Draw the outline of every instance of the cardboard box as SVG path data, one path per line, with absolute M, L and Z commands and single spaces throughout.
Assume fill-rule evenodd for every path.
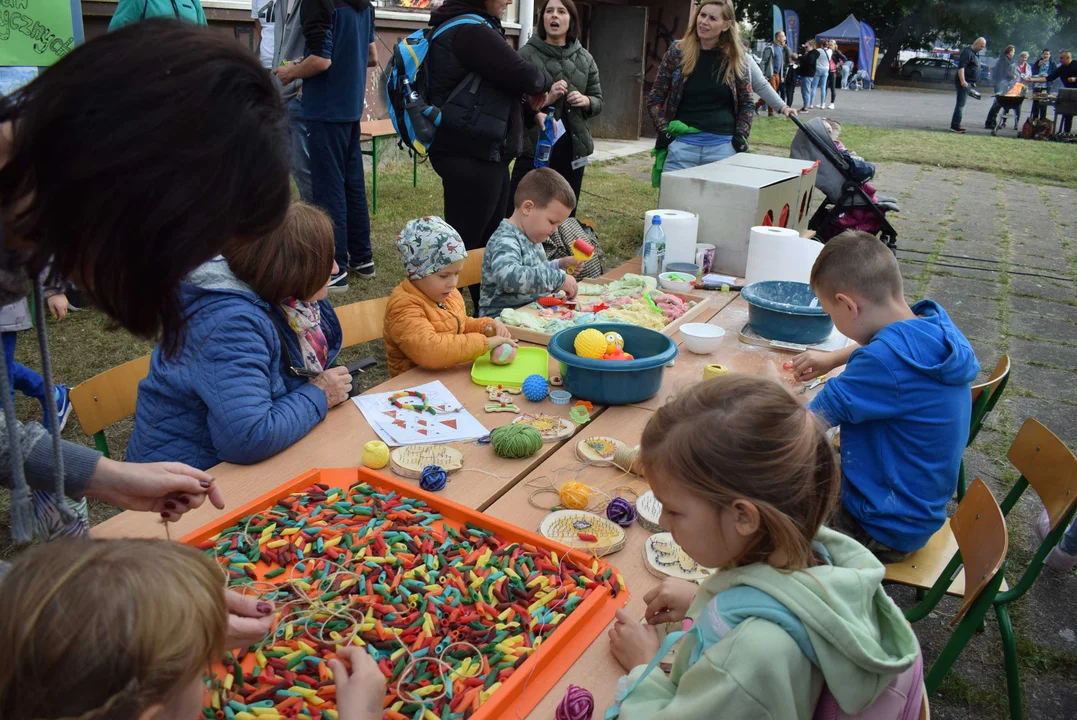
M 791 209 L 788 220 L 783 226 L 795 229 L 802 234 L 806 231 L 811 214 L 811 210 L 818 170 L 819 162 L 747 153 L 739 153 L 721 162 L 744 167 L 749 167 L 786 173 L 799 173 L 799 179 L 795 214 Z M 781 224 L 776 221 L 775 225 Z
M 801 172 L 748 167 L 723 161 L 663 174 L 659 207 L 685 210 L 699 214 L 699 230 L 697 242 L 716 245 L 713 271 L 742 277 L 745 273 L 751 227 L 766 224 L 778 226 L 784 209 L 788 219 L 799 218 Z

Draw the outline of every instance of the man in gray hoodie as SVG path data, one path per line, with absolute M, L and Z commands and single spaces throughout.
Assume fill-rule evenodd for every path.
M 291 144 L 291 171 L 297 185 L 301 200 L 308 203 L 313 201 L 307 128 L 302 109 L 303 79 L 297 79 L 283 86 L 274 74 L 274 80 L 289 111 Z M 296 63 L 303 60 L 305 48 L 305 41 L 300 13 L 301 0 L 274 0 L 273 14 L 278 17 L 272 68 L 276 68 L 285 63 Z

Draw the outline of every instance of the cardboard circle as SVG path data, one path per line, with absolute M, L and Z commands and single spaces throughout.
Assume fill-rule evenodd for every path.
M 392 450 L 390 454 L 390 467 L 394 473 L 403 477 L 413 479 L 419 479 L 425 466 L 436 465 L 442 467 L 449 475 L 461 469 L 463 465 L 463 454 L 457 449 L 443 445 L 424 444 L 398 447 Z
M 665 532 L 655 534 L 649 537 L 643 546 L 643 555 L 645 566 L 650 573 L 658 577 L 670 577 L 693 582 L 697 582 L 709 576 L 713 571 L 703 567 L 690 558 L 677 544 L 670 533 Z
M 626 447 L 625 443 L 612 437 L 600 436 L 594 436 L 582 439 L 577 443 L 575 451 L 577 458 L 594 466 L 603 467 L 612 466 L 614 453 L 621 447 Z M 590 445 L 591 441 L 602 441 L 610 444 L 610 451 L 608 456 L 603 455 Z
M 619 551 L 625 546 L 626 538 L 624 530 L 605 517 L 579 510 L 561 510 L 553 512 L 546 516 L 540 526 L 539 531 L 544 537 L 560 543 L 570 548 L 594 554 L 599 557 Z M 597 540 L 586 540 L 579 537 L 581 533 L 593 535 Z

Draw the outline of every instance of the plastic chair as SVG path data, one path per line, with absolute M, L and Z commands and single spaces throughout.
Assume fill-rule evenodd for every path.
M 971 580 L 962 587 L 962 603 L 951 624 L 956 629 L 925 677 L 925 687 L 929 694 L 937 689 L 973 634 L 977 631 L 996 596 L 1002 581 L 1008 547 L 1008 536 L 1005 519 L 1000 508 L 986 484 L 978 478 L 971 485 L 948 523 L 958 546 L 944 569 L 930 580 L 930 588 L 924 601 L 905 613 L 908 622 L 915 622 L 925 617 L 948 591 L 953 577 L 963 568 L 965 577 Z M 917 556 L 929 549 L 923 548 L 901 563 L 886 566 L 886 580 L 916 587 L 929 580 L 917 568 Z
M 481 283 L 483 257 L 484 259 L 485 247 L 473 250 L 469 250 L 458 280 L 458 287 L 462 288 Z
M 383 330 L 384 318 L 388 302 L 388 297 L 383 297 L 357 302 L 334 308 L 343 333 L 342 349 L 383 337 Z
M 969 438 L 965 447 L 970 447 L 981 429 L 986 416 L 991 413 L 1002 395 L 1008 383 L 1011 366 L 1008 356 L 1004 353 L 986 382 L 971 386 L 972 409 Z M 959 502 L 965 494 L 966 486 L 964 463 L 962 459 L 959 469 L 959 475 L 957 489 L 957 498 Z
M 136 407 L 138 384 L 148 375 L 151 356 L 148 354 L 104 372 L 72 388 L 69 396 L 74 412 L 85 435 L 93 437 L 96 449 L 106 457 L 111 457 L 104 430 L 108 426 L 134 414 Z

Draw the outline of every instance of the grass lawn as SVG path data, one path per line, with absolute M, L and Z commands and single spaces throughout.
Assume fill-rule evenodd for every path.
M 905 130 L 896 130 L 848 124 L 842 124 L 841 142 L 872 163 L 897 162 L 974 170 L 1002 174 L 1009 179 L 1022 179 L 1077 188 L 1077 146 L 1058 143 L 1025 141 L 1017 144 L 1010 138 Z M 788 149 L 797 129 L 792 122 L 773 123 L 757 122 L 752 127 L 751 144 L 778 146 Z

